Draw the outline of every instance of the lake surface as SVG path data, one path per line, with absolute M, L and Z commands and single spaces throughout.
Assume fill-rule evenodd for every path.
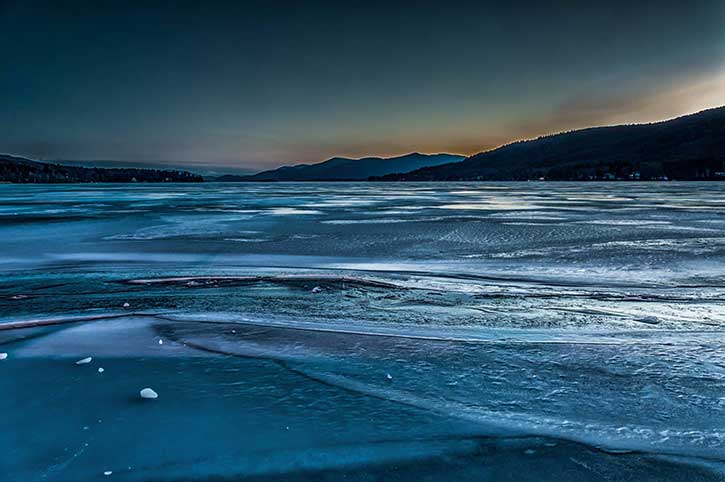
M 4 481 L 357 480 L 533 480 L 725 480 L 725 183 L 494 183 L 400 184 L 348 183 L 211 184 L 0 186 L 0 351 L 8 355 L 0 364 L 0 479 Z M 152 387 L 159 398 L 145 401 L 138 392 Z

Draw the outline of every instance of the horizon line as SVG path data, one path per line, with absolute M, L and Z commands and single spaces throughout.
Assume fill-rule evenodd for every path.
M 490 148 L 476 151 L 470 154 L 443 151 L 427 152 L 419 150 L 413 150 L 401 153 L 391 154 L 371 154 L 358 157 L 348 157 L 344 155 L 335 155 L 316 161 L 299 161 L 294 163 L 282 164 L 270 168 L 257 170 L 253 168 L 239 167 L 237 171 L 250 171 L 244 175 L 252 175 L 274 170 L 284 167 L 291 167 L 303 165 L 313 165 L 323 163 L 336 158 L 341 158 L 355 161 L 372 158 L 387 160 L 417 154 L 430 156 L 437 155 L 447 155 L 462 156 L 464 160 L 482 154 L 494 151 L 513 144 L 529 142 L 544 138 L 557 136 L 579 131 L 630 126 L 643 126 L 660 124 L 700 114 L 711 111 L 725 108 L 725 105 L 719 105 L 692 112 L 662 119 L 640 122 L 596 125 L 553 132 L 532 137 L 523 137 L 500 144 Z M 148 163 L 147 167 L 118 166 L 118 168 L 163 169 L 152 164 L 170 165 L 167 169 L 192 171 L 189 168 L 201 167 L 197 164 L 182 168 L 172 166 L 185 163 L 205 163 L 205 160 L 187 161 L 168 159 L 100 159 L 38 158 L 21 154 L 2 152 L 0 154 L 38 162 L 53 163 L 71 162 L 78 163 L 86 162 L 140 164 Z M 232 168 L 225 166 L 210 164 L 207 171 L 221 171 Z M 233 160 L 230 162 L 237 162 L 240 160 Z

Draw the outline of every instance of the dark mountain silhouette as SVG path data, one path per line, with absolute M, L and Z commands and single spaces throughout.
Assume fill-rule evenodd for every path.
M 463 156 L 447 154 L 428 154 L 412 153 L 399 157 L 387 158 L 370 157 L 359 159 L 336 157 L 317 164 L 301 164 L 293 166 L 285 166 L 253 175 L 245 176 L 237 176 L 231 175 L 218 177 L 216 181 L 319 181 L 342 180 L 365 180 L 372 176 L 382 176 L 386 174 L 408 172 L 422 167 L 438 165 L 462 160 Z
M 548 180 L 637 179 L 658 179 L 665 178 L 681 180 L 725 179 L 725 107 L 720 107 L 666 121 L 654 123 L 590 128 L 541 137 L 533 140 L 515 142 L 493 150 L 477 154 L 459 162 L 424 168 L 403 174 L 393 174 L 371 180 L 398 181 L 508 180 L 528 180 L 544 178 Z
M 202 177 L 185 171 L 131 168 L 93 168 L 40 162 L 12 156 L 0 154 L 0 182 L 25 183 L 57 183 L 122 182 L 202 182 Z

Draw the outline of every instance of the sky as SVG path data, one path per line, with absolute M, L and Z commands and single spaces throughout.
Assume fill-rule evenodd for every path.
M 177 166 L 201 172 L 234 172 L 255 171 L 298 162 L 317 162 L 333 156 L 392 156 L 415 151 L 473 154 L 519 139 L 589 126 L 656 121 L 725 104 L 725 1 L 678 1 L 548 2 L 366 1 L 232 2 L 210 1 L 62 1 L 0 0 L 0 152 L 40 159 L 62 159 L 124 165 Z

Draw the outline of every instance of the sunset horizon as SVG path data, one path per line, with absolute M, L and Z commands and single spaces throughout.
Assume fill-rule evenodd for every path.
M 725 468 L 725 1 L 425 0 L 0 0 L 0 403 L 0 482 L 724 482 Z
M 0 149 L 4 153 L 49 160 L 170 161 L 198 169 L 259 171 L 289 164 L 317 162 L 333 157 L 394 156 L 409 152 L 443 152 L 470 155 L 521 139 L 592 126 L 663 120 L 725 103 L 725 40 L 720 27 L 725 20 L 725 5 L 715 2 L 641 4 L 626 2 L 572 9 L 566 0 L 543 5 L 533 1 L 515 5 L 456 2 L 445 7 L 430 1 L 409 9 L 404 3 L 370 2 L 347 6 L 324 0 L 274 8 L 264 2 L 233 3 L 218 1 L 198 5 L 190 1 L 175 2 L 172 9 L 162 0 L 140 3 L 74 1 L 61 6 L 43 1 L 1 3 L 0 27 L 10 41 L 1 46 L 0 110 Z M 20 95 L 32 91 L 31 103 Z

